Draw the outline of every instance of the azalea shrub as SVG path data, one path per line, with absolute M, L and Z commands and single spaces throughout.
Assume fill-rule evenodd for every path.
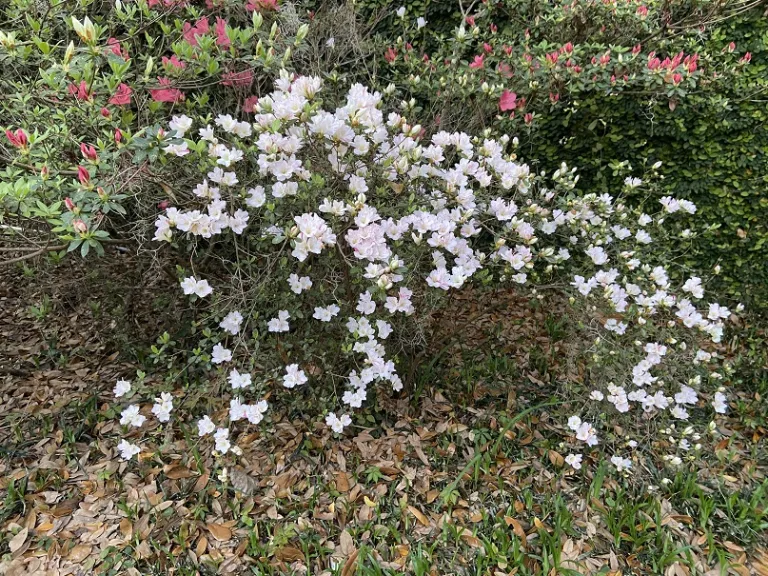
M 693 426 L 727 410 L 730 369 L 718 347 L 733 311 L 705 298 L 706 277 L 688 275 L 678 284 L 669 276 L 673 255 L 690 244 L 697 206 L 659 193 L 657 165 L 644 166 L 641 174 L 626 173 L 623 185 L 612 194 L 582 194 L 577 169 L 563 165 L 552 174 L 536 174 L 517 159 L 517 138 L 427 129 L 398 112 L 385 111 L 381 94 L 355 83 L 341 103 L 325 97 L 321 78 L 281 73 L 273 93 L 258 100 L 253 117 L 224 114 L 174 117 L 159 136 L 165 160 L 178 174 L 176 199 L 156 220 L 154 242 L 179 256 L 179 298 L 188 298 L 197 308 L 183 367 L 159 385 L 123 379 L 114 390 L 124 436 L 118 448 L 126 460 L 142 452 L 142 429 L 149 425 L 172 425 L 176 413 L 193 414 L 194 431 L 227 464 L 241 452 L 237 438 L 254 427 L 268 427 L 271 401 L 293 394 L 316 400 L 304 403 L 305 414 L 315 408 L 333 433 L 342 434 L 355 420 L 355 411 L 379 395 L 406 391 L 410 352 L 431 312 L 445 305 L 450 291 L 502 285 L 537 298 L 537 286 L 556 286 L 582 318 L 582 356 L 589 378 L 562 383 L 559 391 L 571 409 L 568 463 L 576 470 L 605 451 L 619 472 L 653 458 L 650 448 L 672 467 L 696 455 L 704 428 Z M 196 389 L 178 385 L 179 375 L 195 369 L 210 410 L 177 410 Z M 642 189 L 647 201 L 632 207 L 623 200 Z M 400 112 L 415 113 L 403 102 Z
M 375 49 L 380 63 L 377 86 L 381 89 L 391 83 L 398 99 L 414 99 L 425 121 L 434 121 L 445 129 L 476 130 L 488 127 L 520 137 L 520 155 L 538 169 L 553 170 L 563 161 L 579 166 L 584 190 L 597 193 L 609 192 L 622 182 L 613 167 L 626 159 L 661 160 L 667 194 L 694 201 L 700 208 L 700 230 L 711 227 L 710 234 L 701 237 L 686 258 L 689 265 L 705 267 L 714 259 L 724 267 L 714 285 L 736 299 L 747 298 L 758 307 L 767 301 L 765 267 L 752 264 L 765 259 L 765 203 L 761 202 L 768 146 L 763 132 L 764 112 L 752 95 L 764 91 L 766 19 L 762 7 L 736 11 L 721 3 L 665 3 L 593 2 L 557 3 L 508 1 L 476 3 L 462 14 L 456 5 L 448 18 L 433 5 L 390 5 L 379 27 L 382 44 Z
M 533 9 L 527 2 L 510 1 L 478 4 L 448 33 L 434 31 L 428 20 L 403 6 L 393 12 L 391 43 L 381 55 L 389 65 L 389 73 L 383 75 L 404 89 L 403 98 L 414 97 L 445 128 L 493 125 L 502 131 L 517 130 L 522 136 L 530 134 L 532 124 L 540 117 L 545 123 L 550 112 L 559 107 L 571 108 L 576 122 L 580 103 L 591 94 L 605 94 L 605 105 L 625 92 L 633 94 L 639 106 L 642 100 L 657 100 L 672 107 L 691 92 L 705 90 L 713 92 L 722 87 L 752 59 L 749 53 L 739 56 L 708 52 L 700 53 L 695 21 L 685 26 L 683 39 L 666 32 L 663 22 L 674 16 L 666 8 L 615 2 L 595 2 L 554 5 L 538 1 Z M 701 7 L 686 16 L 704 18 Z M 724 52 L 733 53 L 736 47 L 723 45 Z M 716 6 L 704 3 L 711 11 Z
M 308 28 L 290 11 L 279 12 L 275 1 L 255 0 L 247 3 L 222 0 L 200 6 L 173 0 L 145 0 L 110 3 L 99 9 L 87 1 L 47 4 L 41 12 L 33 1 L 11 0 L 0 7 L 0 88 L 5 96 L 0 104 L 0 153 L 0 204 L 4 218 L 13 222 L 4 229 L 5 234 L 21 233 L 31 254 L 50 252 L 59 258 L 71 251 L 103 253 L 104 241 L 142 239 L 142 222 L 152 217 L 173 191 L 158 164 L 162 162 L 160 122 L 166 123 L 174 113 L 200 111 L 214 105 L 218 110 L 249 114 L 261 91 L 269 91 L 275 72 L 291 64 L 292 50 L 299 50 Z

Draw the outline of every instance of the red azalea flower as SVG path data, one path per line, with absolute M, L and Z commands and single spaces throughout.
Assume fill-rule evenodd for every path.
M 114 95 L 107 101 L 111 104 L 121 106 L 130 104 L 132 89 L 127 85 L 122 83 L 118 86 Z
M 517 98 L 516 93 L 511 92 L 507 90 L 503 90 L 499 103 L 499 107 L 502 112 L 513 110 L 517 107 Z
M 184 100 L 184 94 L 178 89 L 171 87 L 171 82 L 168 78 L 162 77 L 158 77 L 158 83 L 160 84 L 161 88 L 150 90 L 150 94 L 153 99 L 158 102 L 162 102 L 177 103 Z
M 68 88 L 70 95 L 74 96 L 77 100 L 91 100 L 93 96 L 93 92 L 89 93 L 87 84 L 83 79 L 79 85 L 71 84 Z
M 177 55 L 173 55 L 169 58 L 163 55 L 162 60 L 162 65 L 166 68 L 182 69 L 186 67 L 186 64 L 178 59 Z
M 510 66 L 506 63 L 503 62 L 499 64 L 498 69 L 498 73 L 502 76 L 506 78 L 513 76 L 513 73 Z
M 484 56 L 482 55 L 477 55 L 474 59 L 469 65 L 470 68 L 475 69 L 482 69 L 484 65 Z
M 387 62 L 391 63 L 395 61 L 397 57 L 397 53 L 395 49 L 391 47 L 390 47 L 386 50 L 385 54 L 385 58 Z
M 107 45 L 110 51 L 115 55 L 124 59 L 124 60 L 128 60 L 129 56 L 127 52 L 121 45 L 119 41 L 116 38 L 112 37 L 107 40 Z
M 279 8 L 277 0 L 248 0 L 246 6 L 246 10 L 251 11 L 261 12 L 266 11 L 278 11 Z
M 194 26 L 187 22 L 183 23 L 183 37 L 191 46 L 198 46 L 196 36 L 202 36 L 209 32 L 209 23 L 207 18 L 201 18 L 196 22 Z
M 226 31 L 227 21 L 221 18 L 222 17 L 217 17 L 216 21 L 215 30 L 217 36 L 216 40 L 216 44 L 224 48 L 228 48 L 231 43 Z
M 244 110 L 249 113 L 255 113 L 255 108 L 258 103 L 258 96 L 251 96 L 245 99 L 244 106 Z

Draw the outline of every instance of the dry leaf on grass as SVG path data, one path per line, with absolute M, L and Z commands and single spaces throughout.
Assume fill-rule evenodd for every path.
M 218 541 L 226 541 L 230 540 L 232 536 L 232 532 L 230 528 L 221 524 L 213 523 L 208 523 L 207 527 L 212 536 Z
M 23 528 L 10 540 L 9 544 L 9 548 L 11 553 L 15 553 L 22 548 L 26 541 L 29 532 L 28 528 Z

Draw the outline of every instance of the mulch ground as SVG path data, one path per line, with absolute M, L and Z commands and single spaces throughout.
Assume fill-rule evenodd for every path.
M 602 512 L 600 499 L 585 494 L 583 478 L 562 473 L 562 457 L 556 449 L 562 423 L 547 412 L 530 416 L 506 430 L 503 450 L 492 452 L 502 419 L 529 405 L 550 379 L 530 357 L 534 348 L 546 359 L 559 355 L 560 348 L 541 327 L 547 311 L 522 307 L 513 295 L 495 295 L 494 306 L 468 301 L 452 312 L 458 325 L 440 339 L 447 372 L 460 375 L 462 354 L 469 341 L 487 350 L 489 341 L 522 368 L 522 383 L 511 389 L 503 378 L 480 374 L 471 391 L 443 390 L 436 384 L 427 387 L 415 404 L 409 398 L 383 399 L 369 428 L 358 424 L 339 440 L 322 424 L 277 408 L 265 430 L 242 434 L 236 441 L 245 453 L 223 479 L 210 452 L 179 432 L 154 430 L 155 450 L 142 452 L 139 463 L 123 463 L 115 456 L 120 427 L 108 416 L 113 382 L 138 368 L 120 356 L 121 330 L 107 312 L 93 303 L 109 304 L 109 298 L 83 284 L 60 287 L 12 272 L 0 281 L 0 573 L 9 576 L 87 574 L 242 574 L 256 568 L 273 574 L 363 574 L 363 550 L 386 573 L 416 573 L 411 558 L 420 546 L 428 546 L 451 525 L 457 543 L 431 552 L 429 574 L 474 574 L 478 554 L 486 555 L 495 538 L 484 530 L 506 530 L 522 547 L 522 562 L 529 573 L 541 573 L 554 554 L 547 536 L 556 535 L 560 567 L 586 574 L 652 574 L 637 552 L 618 546 Z M 689 550 L 698 573 L 720 574 L 720 565 L 707 554 L 711 544 L 689 516 L 661 495 L 661 517 L 651 519 Z M 731 553 L 731 574 L 768 574 L 768 555 L 760 545 L 745 549 L 736 539 L 722 538 L 720 544 Z M 737 490 L 765 479 L 766 462 L 754 461 L 755 448 L 746 445 L 725 479 Z M 561 535 L 546 503 L 557 495 L 562 496 L 571 516 L 572 530 Z M 489 575 L 517 574 L 521 568 L 499 560 Z M 491 454 L 481 472 L 465 468 L 478 453 Z M 669 575 L 691 575 L 689 566 L 677 562 L 664 570 Z M 578 366 L 564 361 L 559 370 L 578 374 Z M 458 487 L 454 498 L 446 500 L 446 488 Z M 618 488 L 607 478 L 605 491 Z M 149 332 L 159 320 L 146 320 Z M 137 310 L 128 318 L 152 312 Z

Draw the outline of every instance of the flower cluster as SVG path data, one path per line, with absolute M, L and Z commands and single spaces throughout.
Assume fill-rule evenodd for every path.
M 192 119 L 176 117 L 167 133 L 165 152 L 174 157 L 183 149 L 204 168 L 205 178 L 194 186 L 178 207 L 167 208 L 156 220 L 156 241 L 206 243 L 213 235 L 225 238 L 239 249 L 262 255 L 256 260 L 250 295 L 239 302 L 226 281 L 213 283 L 227 296 L 228 309 L 220 310 L 220 336 L 210 352 L 211 367 L 227 379 L 233 393 L 227 423 L 206 415 L 197 423 L 200 436 L 213 434 L 217 453 L 236 451 L 229 438 L 236 421 L 260 424 L 268 407 L 265 400 L 245 404 L 242 394 L 263 393 L 276 384 L 289 390 L 345 375 L 337 403 L 349 410 L 361 407 L 374 385 L 403 389 L 395 356 L 387 346 L 401 331 L 427 295 L 463 288 L 481 273 L 526 289 L 551 278 L 562 278 L 564 289 L 604 316 L 596 334 L 596 350 L 623 345 L 640 349 L 635 366 L 626 373 L 610 373 L 611 381 L 591 391 L 585 408 L 604 402 L 618 413 L 670 412 L 674 419 L 686 420 L 689 408 L 699 405 L 699 395 L 709 393 L 699 372 L 684 380 L 666 365 L 688 363 L 711 380 L 719 377 L 705 366 L 716 357 L 698 346 L 700 340 L 720 341 L 729 311 L 718 304 L 694 303 L 704 297 L 700 277 L 690 277 L 678 291 L 654 247 L 672 213 L 696 213 L 692 203 L 664 196 L 645 212 L 627 207 L 618 195 L 575 194 L 576 172 L 563 164 L 548 183 L 515 159 L 508 136 L 497 139 L 440 131 L 429 137 L 397 113 L 383 114 L 380 94 L 355 84 L 343 104 L 332 111 L 323 110 L 317 97 L 323 87 L 319 78 L 295 77 L 283 73 L 274 93 L 259 100 L 252 123 L 223 116 L 197 130 L 197 138 L 181 139 L 193 131 Z M 567 421 L 575 443 L 592 448 L 602 443 L 598 424 L 573 416 Z M 188 276 L 182 282 L 183 294 L 204 297 L 212 292 L 207 281 Z M 325 423 L 338 434 L 353 423 L 349 413 L 328 412 Z M 242 366 L 253 357 L 248 344 L 258 340 L 258 360 L 263 367 L 255 379 Z M 134 404 L 123 412 L 123 425 L 141 426 L 145 422 Z M 165 422 L 173 404 L 162 396 L 152 411 Z M 712 401 L 717 413 L 725 410 L 726 398 L 719 391 Z M 634 177 L 625 182 L 626 191 L 647 185 L 643 180 Z M 576 469 L 582 466 L 582 454 L 570 454 L 567 462 Z M 616 469 L 629 470 L 632 461 L 616 456 Z

